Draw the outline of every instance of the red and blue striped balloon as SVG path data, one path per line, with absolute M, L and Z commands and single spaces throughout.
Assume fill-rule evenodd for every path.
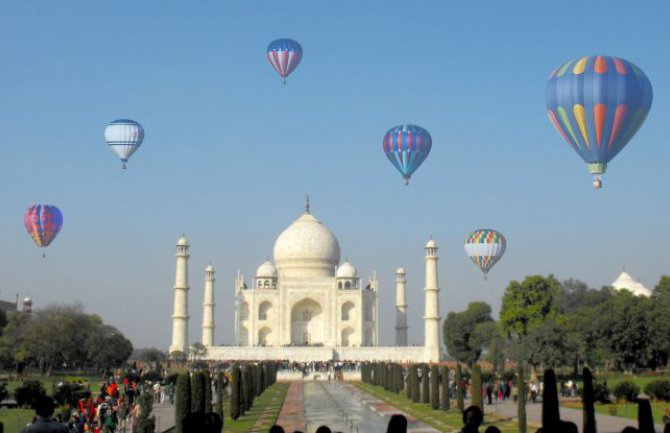
M 405 185 L 407 185 L 411 176 L 426 159 L 432 147 L 432 139 L 428 131 L 418 125 L 401 125 L 391 128 L 385 135 L 383 139 L 383 149 L 387 157 L 403 176 Z
M 56 206 L 37 204 L 28 209 L 24 215 L 24 224 L 26 229 L 33 240 L 38 247 L 47 248 L 62 229 L 63 223 L 63 216 L 61 212 Z
M 651 83 L 643 71 L 631 62 L 615 57 L 598 55 L 579 58 L 568 61 L 552 72 L 548 81 L 546 91 L 547 114 L 560 134 L 588 165 L 590 173 L 594 175 L 594 188 L 600 188 L 602 184 L 600 176 L 605 173 L 608 164 L 626 145 L 642 125 L 647 117 L 652 103 L 653 93 Z
M 283 38 L 275 40 L 270 43 L 267 49 L 267 57 L 271 65 L 283 80 L 284 84 L 286 83 L 286 79 L 298 66 L 303 56 L 303 51 L 301 45 L 295 40 Z

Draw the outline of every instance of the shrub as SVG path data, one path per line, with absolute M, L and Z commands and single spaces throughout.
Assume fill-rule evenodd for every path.
M 194 372 L 191 377 L 191 412 L 205 412 L 205 397 L 206 393 L 205 388 L 205 377 L 203 372 Z
M 439 369 L 437 365 L 432 365 L 430 371 L 430 398 L 431 408 L 434 410 L 438 410 L 440 401 L 439 394 Z
M 666 401 L 670 401 L 670 380 L 656 380 L 647 384 L 644 389 L 644 392 L 654 399 L 659 400 Z
M 605 381 L 594 381 L 593 385 L 594 399 L 599 402 L 605 404 L 610 403 L 610 391 Z
M 640 392 L 640 389 L 637 385 L 630 381 L 624 381 L 617 384 L 613 389 L 613 393 L 618 400 L 625 400 L 629 402 L 634 402 L 637 400 L 637 396 Z
M 19 407 L 27 407 L 34 408 L 34 403 L 39 396 L 45 395 L 45 390 L 43 384 L 38 380 L 25 380 L 22 386 L 15 389 L 14 396 Z
M 231 397 L 229 401 L 230 405 L 229 412 L 232 420 L 237 420 L 241 414 L 240 408 L 242 404 L 241 403 L 241 383 L 240 385 L 241 378 L 241 374 L 239 365 L 235 364 L 232 368 L 231 373 Z
M 153 433 L 155 430 L 155 417 L 152 413 L 153 401 L 152 395 L 149 393 L 143 393 L 140 398 L 140 413 L 139 417 L 135 421 L 134 433 Z
M 7 384 L 3 382 L 4 383 L 0 383 L 0 401 L 1 401 L 7 398 L 9 394 L 9 393 L 6 388 Z
M 482 391 L 483 393 L 482 382 L 482 376 L 481 367 L 477 364 L 475 364 L 472 369 L 472 389 L 471 404 L 479 407 L 483 411 L 484 409 L 483 402 L 483 398 Z
M 90 392 L 82 384 L 75 383 L 64 382 L 57 386 L 53 395 L 54 398 L 60 406 L 61 405 L 68 404 L 74 407 L 80 399 L 90 397 Z

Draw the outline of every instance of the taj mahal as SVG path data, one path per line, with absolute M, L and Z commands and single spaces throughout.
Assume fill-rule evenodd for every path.
M 343 361 L 385 360 L 403 362 L 435 362 L 440 360 L 439 311 L 437 265 L 437 243 L 432 239 L 425 245 L 425 281 L 424 346 L 407 346 L 407 305 L 405 293 L 406 275 L 403 267 L 396 270 L 395 346 L 380 346 L 378 337 L 380 321 L 378 315 L 379 285 L 375 274 L 366 282 L 361 281 L 356 268 L 347 261 L 340 263 L 340 245 L 334 234 L 312 214 L 308 200 L 303 214 L 279 235 L 274 245 L 274 261 L 266 261 L 258 267 L 254 278 L 248 286 L 239 272 L 235 284 L 235 346 L 214 346 L 214 293 L 215 271 L 210 264 L 205 270 L 202 334 L 202 343 L 206 349 L 203 360 L 244 360 Z M 189 317 L 188 302 L 189 283 L 188 276 L 189 242 L 183 235 L 177 243 L 172 342 L 168 351 L 187 353 L 189 349 L 188 334 Z

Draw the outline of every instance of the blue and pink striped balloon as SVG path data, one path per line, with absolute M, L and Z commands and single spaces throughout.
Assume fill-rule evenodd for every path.
M 398 170 L 402 174 L 405 185 L 409 185 L 409 180 L 412 175 L 424 161 L 427 157 L 432 147 L 432 139 L 428 131 L 421 127 L 407 124 L 409 125 L 401 125 L 391 128 L 385 135 L 383 139 L 383 150 L 387 157 Z
M 283 80 L 284 84 L 286 83 L 286 79 L 298 66 L 303 56 L 303 51 L 301 45 L 295 40 L 283 38 L 275 40 L 270 43 L 267 49 L 267 57 L 271 65 Z

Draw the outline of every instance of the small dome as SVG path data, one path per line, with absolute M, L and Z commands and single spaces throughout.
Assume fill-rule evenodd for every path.
M 340 248 L 337 239 L 329 229 L 310 213 L 304 213 L 279 235 L 274 246 L 274 257 L 277 268 L 281 271 L 283 276 L 288 278 L 297 277 L 315 277 L 334 276 L 334 267 L 338 265 L 340 258 Z
M 274 264 L 270 261 L 266 261 L 260 265 L 257 269 L 256 274 L 256 278 L 277 278 L 277 270 Z
M 642 284 L 633 279 L 628 273 L 624 271 L 618 277 L 611 285 L 614 289 L 619 290 L 628 290 L 637 296 L 641 296 L 650 297 L 652 294 L 652 292 Z
M 345 262 L 337 269 L 336 276 L 338 278 L 346 278 L 353 279 L 358 278 L 357 270 L 351 263 Z
M 23 303 L 26 304 L 32 304 L 32 299 L 30 297 L 26 297 L 23 299 Z
M 184 234 L 182 237 L 181 236 L 177 242 L 177 246 L 189 246 L 189 243 L 187 238 L 186 238 Z
M 396 270 L 396 274 L 404 274 L 406 273 L 405 268 L 401 266 L 402 267 L 400 267 Z
M 435 240 L 431 239 L 427 242 L 426 247 L 427 248 L 437 248 L 437 244 L 436 244 Z
M 206 267 L 205 271 L 208 272 L 214 272 L 214 267 L 210 264 Z

